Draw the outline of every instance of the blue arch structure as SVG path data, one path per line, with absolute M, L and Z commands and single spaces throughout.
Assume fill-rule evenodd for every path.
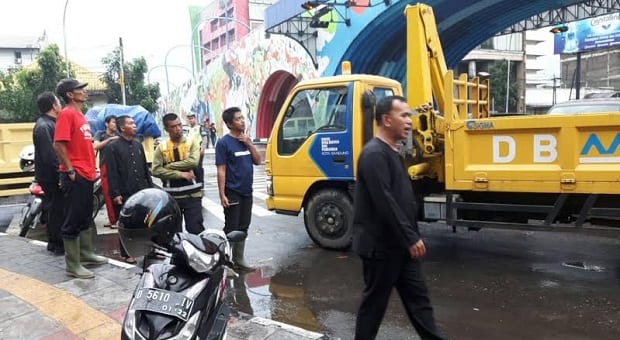
M 391 6 L 385 6 L 368 8 L 361 15 L 351 17 L 352 26 L 348 27 L 341 23 L 330 25 L 342 25 L 334 29 L 334 41 L 328 43 L 319 50 L 316 57 L 329 56 L 329 63 L 323 71 L 324 77 L 340 73 L 340 63 L 345 60 L 352 61 L 352 72 L 359 73 L 377 74 L 404 82 L 406 74 L 405 20 L 403 13 L 406 5 L 418 2 L 409 0 L 391 1 Z M 449 68 L 454 68 L 465 55 L 474 48 L 503 29 L 542 12 L 586 2 L 585 0 L 427 0 L 423 2 L 433 7 L 446 61 Z M 281 0 L 266 11 L 266 26 L 268 33 L 273 26 L 280 23 L 283 15 L 295 12 L 302 17 L 304 12 L 301 8 L 302 0 Z

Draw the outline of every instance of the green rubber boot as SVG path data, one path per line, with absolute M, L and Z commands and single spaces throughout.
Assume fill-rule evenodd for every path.
M 87 279 L 94 278 L 94 273 L 84 267 L 80 263 L 80 243 L 79 239 L 71 239 L 65 238 L 63 239 L 65 251 L 66 273 L 67 275 L 82 279 Z
M 94 252 L 93 242 L 92 235 L 92 228 L 88 228 L 88 229 L 81 231 L 79 239 L 80 241 L 80 263 L 83 265 L 99 265 L 107 263 L 108 259 L 105 257 L 97 255 Z
M 244 258 L 245 240 L 240 242 L 232 242 L 232 249 L 233 257 L 232 261 L 235 265 L 235 269 L 243 271 L 253 271 L 256 269 L 247 263 Z

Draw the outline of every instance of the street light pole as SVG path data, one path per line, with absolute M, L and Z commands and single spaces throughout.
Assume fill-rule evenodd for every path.
M 214 51 L 211 50 L 205 47 L 198 45 L 194 45 L 180 44 L 172 47 L 168 50 L 165 56 L 164 61 L 165 72 L 166 78 L 167 93 L 169 96 L 169 77 L 167 65 L 168 56 L 171 51 L 179 47 L 189 47 L 192 51 L 192 57 L 193 55 L 193 48 L 197 47 L 206 51 L 210 53 L 215 54 Z M 195 77 L 195 73 L 193 65 L 193 59 L 192 62 L 192 67 L 191 76 L 193 80 Z
M 69 63 L 67 51 L 66 30 L 66 12 L 69 0 L 66 0 L 65 3 L 63 14 L 63 34 L 64 48 L 64 52 L 66 71 L 66 77 L 68 78 L 70 77 L 69 72 Z
M 150 78 L 151 72 L 159 68 L 165 68 L 167 71 L 167 67 L 173 67 L 182 69 L 186 70 L 191 76 L 191 70 L 188 68 L 184 66 L 179 65 L 175 65 L 161 64 L 162 65 L 157 65 L 153 67 L 152 66 L 147 74 L 147 81 L 149 84 L 151 83 Z M 166 81 L 168 82 L 168 78 Z

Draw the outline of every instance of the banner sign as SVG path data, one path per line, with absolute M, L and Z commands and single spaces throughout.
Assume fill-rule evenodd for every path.
M 555 34 L 554 41 L 554 54 L 573 53 L 615 47 L 620 47 L 620 12 L 581 20 L 573 22 L 567 24 L 568 28 L 566 32 Z

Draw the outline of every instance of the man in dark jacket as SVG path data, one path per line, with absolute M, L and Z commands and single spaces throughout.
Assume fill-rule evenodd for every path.
M 115 216 L 120 216 L 120 211 L 123 204 L 130 196 L 143 189 L 152 187 L 152 181 L 142 144 L 134 139 L 136 131 L 136 125 L 131 117 L 125 115 L 119 116 L 116 120 L 117 128 L 120 133 L 120 138 L 114 141 L 107 146 L 106 162 L 108 173 L 109 195 L 112 199 Z M 120 248 L 122 257 L 128 263 L 134 263 L 137 261 L 128 255 L 121 243 Z
M 57 97 L 51 92 L 44 92 L 37 97 L 37 105 L 41 114 L 35 124 L 33 131 L 33 141 L 35 149 L 35 179 L 41 186 L 45 192 L 45 196 L 43 200 L 43 213 L 46 213 L 48 245 L 47 250 L 57 255 L 64 255 L 64 249 L 60 230 L 63 220 L 63 197 L 59 187 L 58 161 L 53 146 L 56 118 L 61 109 L 61 105 Z
M 356 323 L 355 340 L 375 339 L 385 312 L 393 287 L 396 287 L 411 322 L 422 339 L 443 339 L 436 326 L 427 290 L 421 270 L 420 259 L 425 255 L 426 249 L 419 232 L 415 214 L 414 194 L 397 146 L 399 142 L 407 137 L 411 129 L 411 111 L 404 97 L 390 96 L 379 101 L 376 107 L 375 117 L 378 127 L 377 136 L 365 145 L 359 157 L 357 179 L 355 191 L 353 226 L 354 230 L 353 249 L 361 257 L 363 265 L 363 277 L 365 285 Z

